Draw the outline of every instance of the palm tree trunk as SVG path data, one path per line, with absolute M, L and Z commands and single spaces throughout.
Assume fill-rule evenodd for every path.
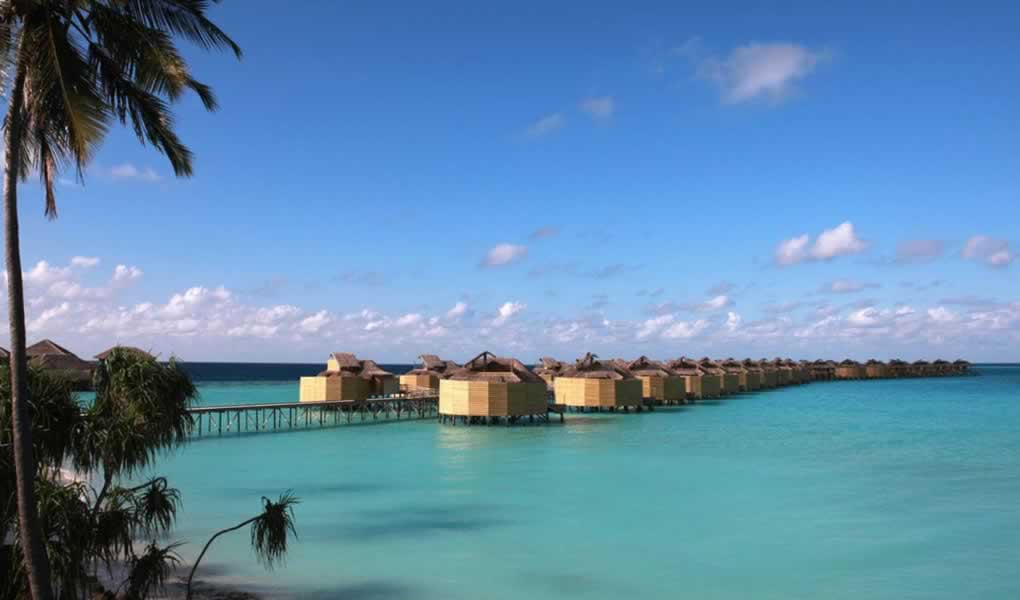
M 12 436 L 16 483 L 20 544 L 33 600 L 51 600 L 52 594 L 48 559 L 36 502 L 34 483 L 36 470 L 33 449 L 27 377 L 26 333 L 17 207 L 17 189 L 23 128 L 22 115 L 25 80 L 24 67 L 19 65 L 15 79 L 8 111 L 9 124 L 6 133 L 6 146 L 4 186 L 4 215 L 10 337 L 10 372 L 12 412 Z
M 216 533 L 209 539 L 196 559 L 189 573 L 186 586 L 186 600 L 192 600 L 192 579 L 200 563 L 206 552 L 214 541 L 221 535 L 240 529 L 262 518 L 262 515 L 258 515 L 235 526 L 221 530 Z

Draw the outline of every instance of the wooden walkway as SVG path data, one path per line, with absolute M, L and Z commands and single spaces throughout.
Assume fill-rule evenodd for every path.
M 437 418 L 438 409 L 438 396 L 409 396 L 376 398 L 359 401 L 296 402 L 209 406 L 192 408 L 188 411 L 194 422 L 191 434 L 197 436 L 281 431 L 328 427 L 372 422 Z

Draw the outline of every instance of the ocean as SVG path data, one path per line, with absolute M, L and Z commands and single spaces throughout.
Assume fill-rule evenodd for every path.
M 636 414 L 568 414 L 566 423 L 524 427 L 448 426 L 431 421 L 391 422 L 330 429 L 202 438 L 162 460 L 155 470 L 181 490 L 184 502 L 174 537 L 189 542 L 179 550 L 186 560 L 194 557 L 210 534 L 259 512 L 261 498 L 292 489 L 303 501 L 295 508 L 299 538 L 291 547 L 286 565 L 267 573 L 249 552 L 247 531 L 220 537 L 205 558 L 197 578 L 272 596 L 303 598 L 398 599 L 671 599 L 804 598 L 851 599 L 1016 599 L 1020 591 L 1020 366 L 979 366 L 980 377 L 818 383 L 736 396 L 713 402 Z M 321 371 L 320 365 L 191 365 L 205 404 L 291 401 L 297 399 L 297 376 Z

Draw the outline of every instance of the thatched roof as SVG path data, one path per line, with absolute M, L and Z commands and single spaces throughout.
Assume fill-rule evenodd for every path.
M 888 362 L 889 366 L 893 366 L 900 367 L 907 366 L 908 364 L 907 362 L 900 359 L 893 359 Z
M 846 359 L 839 363 L 839 366 L 850 367 L 855 367 L 860 366 L 860 363 L 851 359 Z
M 6 348 L 0 347 L 0 359 L 7 359 L 9 356 L 9 352 Z
M 949 362 L 943 359 L 938 359 L 932 362 L 932 364 L 937 365 L 945 365 L 950 364 Z
M 885 363 L 879 360 L 875 359 L 869 359 L 865 364 L 868 366 L 887 366 Z
M 741 362 L 742 365 L 747 371 L 760 373 L 764 371 L 764 370 L 760 363 L 751 358 L 747 358 Z
M 141 356 L 147 359 L 155 359 L 155 356 L 148 352 L 139 348 L 131 346 L 126 346 L 116 345 L 94 356 L 95 359 L 100 360 L 104 360 L 115 350 L 119 349 L 130 354 Z
M 702 357 L 698 362 L 704 372 L 720 375 L 726 372 L 719 363 L 707 357 Z
M 331 353 L 329 358 L 336 361 L 341 369 L 352 369 L 357 370 L 361 368 L 361 361 L 359 361 L 353 353 L 335 352 Z
M 429 354 L 424 354 L 419 357 L 422 361 L 422 365 L 412 370 L 408 374 L 418 375 L 429 374 L 440 376 L 444 376 L 451 373 L 460 366 L 456 362 L 440 359 L 437 355 Z
M 499 357 L 489 352 L 485 351 L 469 361 L 462 367 L 453 371 L 448 378 L 452 380 L 483 381 L 495 383 L 540 383 L 545 385 L 544 381 L 532 372 L 522 363 L 514 358 Z
M 923 360 L 918 360 L 913 363 L 914 366 L 928 366 L 931 364 L 927 361 Z
M 684 376 L 699 376 L 704 374 L 704 370 L 698 362 L 687 357 L 682 357 L 668 362 L 667 367 L 678 374 Z
M 343 353 L 335 352 L 330 355 L 331 359 L 335 360 L 340 368 L 340 371 L 332 371 L 328 369 L 318 374 L 321 376 L 355 376 L 367 379 L 374 377 L 379 377 L 392 376 L 393 374 L 383 369 L 373 360 L 360 360 L 352 353 Z
M 664 377 L 675 376 L 676 374 L 661 362 L 650 359 L 643 355 L 638 358 L 626 364 L 626 369 L 636 376 L 657 377 Z
M 540 364 L 539 368 L 549 371 L 557 372 L 563 369 L 564 365 L 561 361 L 551 357 L 540 357 Z
M 748 371 L 741 362 L 734 358 L 730 357 L 721 361 L 718 361 L 722 368 L 731 373 L 745 373 Z
M 955 365 L 958 366 L 968 366 L 971 364 L 969 361 L 962 359 L 958 359 L 952 363 Z
M 632 379 L 633 375 L 624 365 L 612 360 L 602 361 L 595 355 L 589 352 L 583 357 L 577 360 L 574 365 L 565 367 L 559 376 L 566 378 L 612 379 L 614 380 Z
M 45 339 L 30 346 L 26 350 L 27 357 L 32 365 L 46 369 L 87 372 L 91 371 L 92 365 L 65 348 L 48 339 Z

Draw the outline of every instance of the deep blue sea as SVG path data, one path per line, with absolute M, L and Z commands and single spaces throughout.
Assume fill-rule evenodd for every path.
M 198 577 L 272 595 L 305 598 L 394 599 L 778 599 L 1020 599 L 1020 366 L 982 366 L 978 377 L 822 383 L 742 395 L 716 402 L 639 414 L 568 415 L 566 424 L 512 428 L 439 425 L 432 420 L 200 439 L 162 461 L 157 470 L 182 490 L 184 503 L 175 537 L 191 542 L 180 550 L 190 560 L 213 531 L 239 522 L 260 510 L 259 498 L 291 489 L 304 500 L 296 509 L 299 536 L 284 567 L 266 573 L 250 554 L 246 531 L 221 538 L 212 548 Z M 296 401 L 298 376 L 318 372 L 321 365 L 190 367 L 200 383 L 203 404 Z M 271 370 L 280 382 L 264 378 Z

